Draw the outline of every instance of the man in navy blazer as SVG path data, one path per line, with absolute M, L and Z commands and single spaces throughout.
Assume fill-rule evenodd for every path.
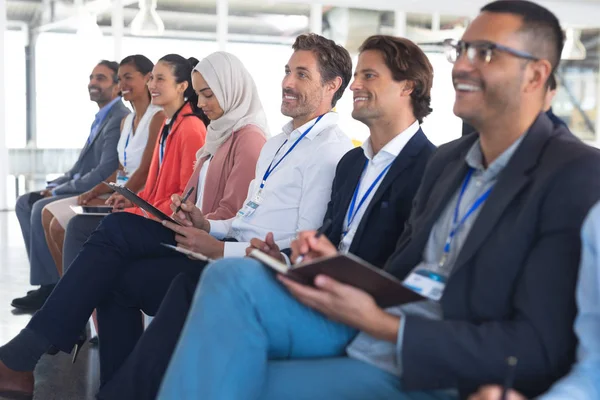
M 313 288 L 274 274 L 255 260 L 221 260 L 205 269 L 179 343 L 164 380 L 158 399 L 180 398 L 311 399 L 461 399 L 485 383 L 504 382 L 510 355 L 518 359 L 513 385 L 531 398 L 541 393 L 568 371 L 574 358 L 575 338 L 572 327 L 576 310 L 574 292 L 580 256 L 580 227 L 589 210 L 600 198 L 600 153 L 576 139 L 564 126 L 555 126 L 542 111 L 548 80 L 559 61 L 564 41 L 559 21 L 550 11 L 532 2 L 508 0 L 487 4 L 466 30 L 461 40 L 445 42 L 447 58 L 454 63 L 452 76 L 456 94 L 454 112 L 478 132 L 440 147 L 429 161 L 407 225 L 384 270 L 403 280 L 405 285 L 424 295 L 426 300 L 383 310 L 363 291 L 321 275 L 315 279 Z M 337 251 L 324 239 L 302 234 L 294 246 L 296 254 L 329 255 Z
M 51 292 L 54 286 L 58 282 L 59 276 L 48 249 L 41 219 L 42 209 L 51 202 L 83 193 L 109 177 L 118 167 L 117 145 L 120 137 L 120 125 L 122 120 L 129 112 L 118 94 L 118 63 L 103 60 L 93 69 L 88 86 L 90 100 L 98 104 L 99 110 L 91 127 L 90 134 L 74 166 L 63 175 L 50 182 L 44 190 L 25 194 L 18 198 L 15 209 L 21 228 L 31 266 L 30 284 L 41 285 L 39 289 L 29 292 L 25 297 L 12 300 L 12 305 L 17 308 L 32 311 L 39 309 Z

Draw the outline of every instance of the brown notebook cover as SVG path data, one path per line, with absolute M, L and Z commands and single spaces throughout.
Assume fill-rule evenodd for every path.
M 317 275 L 322 274 L 330 277 L 342 283 L 356 287 L 363 290 L 373 296 L 378 305 L 383 308 L 427 299 L 402 285 L 402 282 L 390 274 L 374 266 L 352 254 L 338 254 L 332 257 L 322 258 L 290 267 L 258 250 L 254 250 L 250 255 L 278 272 L 282 273 L 301 283 L 311 285 Z

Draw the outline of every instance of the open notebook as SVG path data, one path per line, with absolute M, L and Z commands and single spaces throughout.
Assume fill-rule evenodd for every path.
M 384 308 L 426 299 L 422 296 L 405 287 L 397 278 L 352 254 L 338 254 L 334 256 L 317 259 L 290 267 L 264 253 L 256 249 L 248 255 L 276 271 L 289 277 L 301 283 L 311 285 L 317 275 L 322 274 L 330 277 L 342 283 L 356 287 L 363 290 L 373 296 L 378 305 Z

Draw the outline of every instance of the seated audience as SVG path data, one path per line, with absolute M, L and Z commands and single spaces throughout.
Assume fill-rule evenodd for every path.
M 37 309 L 37 304 L 42 304 L 53 289 L 59 277 L 47 245 L 42 224 L 42 211 L 45 206 L 55 201 L 83 193 L 109 177 L 118 167 L 117 145 L 119 138 L 119 126 L 121 121 L 129 112 L 118 94 L 118 63 L 102 60 L 93 70 L 89 78 L 88 90 L 91 101 L 97 103 L 99 110 L 92 124 L 89 136 L 76 162 L 68 172 L 49 183 L 44 191 L 28 193 L 18 198 L 15 209 L 23 236 L 30 264 L 30 284 L 41 287 L 30 292 L 24 297 L 12 300 L 12 307 L 30 311 Z
M 579 260 L 579 230 L 588 211 L 600 198 L 600 152 L 580 142 L 563 126 L 555 126 L 542 111 L 547 80 L 559 62 L 564 40 L 558 19 L 548 10 L 528 1 L 498 1 L 486 5 L 464 33 L 461 41 L 446 41 L 446 53 L 454 64 L 452 75 L 456 94 L 454 112 L 478 131 L 439 148 L 431 158 L 418 191 L 408 223 L 385 269 L 426 299 L 382 310 L 368 293 L 320 274 L 309 287 L 276 275 L 255 260 L 230 258 L 212 263 L 203 273 L 181 338 L 165 377 L 158 399 L 455 399 L 469 395 L 484 383 L 504 381 L 507 356 L 519 357 L 514 387 L 529 396 L 537 396 L 567 372 L 573 360 L 576 341 L 571 328 L 576 311 L 573 299 Z M 316 257 L 336 254 L 336 249 L 325 238 L 302 235 L 293 246 L 292 260 L 300 253 Z
M 43 307 L 34 316 L 26 328 L 8 344 L 0 348 L 0 389 L 31 393 L 33 386 L 33 370 L 41 355 L 52 345 L 65 352 L 70 351 L 93 310 L 97 306 L 100 334 L 101 382 L 106 384 L 131 352 L 143 331 L 139 310 L 153 316 L 174 277 L 183 272 L 197 281 L 204 265 L 165 247 L 161 243 L 176 245 L 185 239 L 155 221 L 126 213 L 115 213 L 103 219 Z M 330 111 L 347 86 L 351 73 L 351 58 L 346 50 L 319 36 L 300 36 L 284 77 L 282 111 L 293 119 L 284 129 L 284 133 L 269 140 L 261 151 L 255 174 L 268 182 L 262 184 L 250 183 L 250 194 L 243 203 L 255 200 L 259 188 L 263 185 L 261 205 L 252 216 L 242 207 L 238 212 L 234 229 L 245 249 L 257 230 L 263 235 L 278 225 L 286 229 L 276 234 L 276 239 L 289 242 L 297 230 L 312 229 L 318 226 L 324 215 L 336 164 L 352 143 L 337 126 L 337 115 Z M 238 93 L 229 100 L 234 104 L 252 102 L 247 112 L 257 112 L 256 104 L 259 100 L 254 83 L 240 63 L 234 68 L 212 67 L 210 60 L 198 64 L 194 90 L 209 99 L 229 82 Z M 204 221 L 204 214 L 188 200 L 182 212 L 174 216 L 184 225 L 185 233 L 193 232 L 203 239 L 206 232 L 192 226 L 199 215 Z M 211 100 L 203 105 L 215 119 L 220 113 Z M 173 208 L 180 204 L 180 197 L 175 195 Z M 215 73 L 220 79 L 212 87 Z M 262 121 L 245 121 L 260 126 Z M 228 99 L 219 107 L 227 106 Z
M 582 251 L 576 298 L 578 307 L 578 313 L 575 323 L 575 330 L 579 341 L 577 355 L 577 362 L 568 375 L 555 384 L 548 392 L 538 397 L 537 400 L 589 400 L 600 399 L 600 271 L 600 204 L 596 204 L 590 212 L 583 226 L 581 235 L 582 245 Z M 498 386 L 485 386 L 468 400 L 502 400 L 503 389 Z M 525 400 L 526 397 L 513 390 L 509 390 L 504 400 Z
M 147 85 L 150 76 L 154 65 L 149 59 L 142 55 L 133 55 L 125 58 L 120 63 L 118 72 L 119 88 L 124 100 L 130 102 L 134 112 L 123 119 L 121 123 L 121 134 L 117 147 L 119 162 L 119 168 L 108 181 L 115 181 L 135 192 L 142 190 L 147 177 L 154 148 L 158 134 L 165 118 L 162 108 L 151 103 L 151 97 Z M 60 275 L 63 269 L 62 258 L 65 229 L 71 218 L 80 218 L 98 224 L 101 217 L 89 216 L 75 216 L 70 205 L 103 205 L 111 192 L 110 188 L 103 183 L 100 183 L 93 188 L 79 196 L 72 197 L 54 202 L 45 207 L 42 212 L 42 222 L 48 246 Z
M 433 79 L 433 70 L 425 54 L 414 44 L 408 40 L 382 36 L 370 38 L 363 46 L 352 86 L 355 98 L 364 100 L 355 102 L 353 117 L 369 126 L 371 135 L 362 148 L 351 150 L 338 163 L 325 219 L 332 219 L 331 228 L 326 230 L 328 237 L 339 243 L 342 231 L 347 232 L 341 244 L 344 248 L 380 266 L 392 253 L 409 214 L 413 199 L 427 163 L 434 149 L 418 126 L 430 112 L 430 92 Z M 101 391 L 98 398 L 115 400 L 124 399 L 155 399 L 165 370 L 176 344 L 191 302 L 196 283 L 182 274 L 174 279 L 154 319 L 124 364 Z M 273 234 L 269 232 L 265 243 L 253 238 L 250 245 L 263 249 L 266 244 L 278 256 Z M 353 197 L 357 197 L 355 211 L 346 213 Z
M 557 89 L 557 84 L 555 75 L 554 74 L 549 77 L 547 85 L 548 86 L 547 91 L 544 107 L 543 109 L 554 124 L 561 124 L 566 126 L 566 123 L 560 118 L 555 115 L 552 109 L 552 103 L 556 95 Z

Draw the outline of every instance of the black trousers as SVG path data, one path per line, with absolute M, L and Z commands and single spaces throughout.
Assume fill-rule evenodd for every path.
M 188 274 L 182 273 L 174 279 L 159 309 L 151 323 L 138 341 L 134 349 L 118 371 L 114 374 L 112 378 L 100 388 L 97 398 L 103 400 L 154 400 L 158 393 L 163 378 L 177 343 L 191 305 L 194 294 L 198 281 Z
M 155 315 L 172 282 L 177 275 L 183 274 L 193 282 L 197 282 L 206 263 L 192 260 L 159 244 L 162 243 L 175 244 L 173 233 L 159 223 L 142 217 L 127 213 L 115 213 L 104 218 L 85 244 L 44 305 L 33 317 L 27 327 L 47 338 L 49 342 L 64 352 L 70 352 L 80 333 L 84 328 L 94 308 L 98 309 L 101 373 L 101 384 L 105 384 L 122 365 L 133 350 L 143 332 L 142 310 L 149 315 Z

